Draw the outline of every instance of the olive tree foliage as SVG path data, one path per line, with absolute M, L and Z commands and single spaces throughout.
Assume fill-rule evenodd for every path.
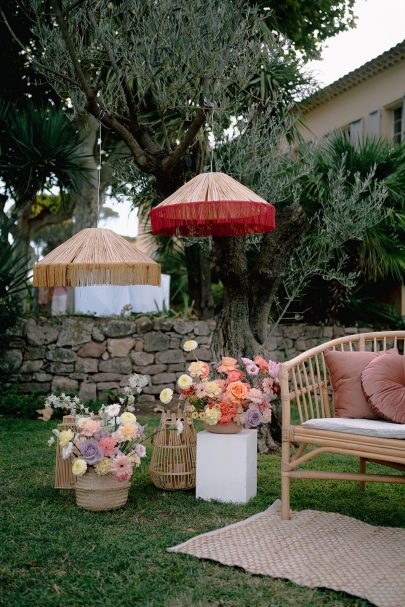
M 237 178 L 276 206 L 276 230 L 265 234 L 233 239 L 215 239 L 221 277 L 225 287 L 224 303 L 214 337 L 215 350 L 251 354 L 258 351 L 269 353 L 269 339 L 280 321 L 291 315 L 293 306 L 304 293 L 310 279 L 317 275 L 351 286 L 355 283 L 357 276 L 347 270 L 347 254 L 343 245 L 350 241 L 364 239 L 368 229 L 383 220 L 385 214 L 383 207 L 387 194 L 384 184 L 375 180 L 373 167 L 363 178 L 357 173 L 352 179 L 346 171 L 344 161 L 329 171 L 326 185 L 319 183 L 319 188 L 314 187 L 311 209 L 302 204 L 305 179 L 310 173 L 312 177 L 316 147 L 303 145 L 297 159 L 286 153 L 283 138 L 286 129 L 291 129 L 291 112 L 284 117 L 273 116 L 271 108 L 264 108 L 261 113 L 250 120 L 241 120 L 230 137 L 217 141 L 215 167 Z M 275 309 L 276 317 L 270 318 Z
M 187 0 L 180 3 L 169 0 L 154 2 L 146 0 L 124 0 L 120 2 L 86 0 L 82 2 L 50 0 L 51 12 L 45 11 L 48 4 L 40 0 L 27 0 L 36 21 L 34 30 L 39 46 L 31 55 L 35 67 L 45 75 L 62 97 L 69 97 L 76 112 L 89 112 L 126 144 L 134 162 L 141 171 L 155 177 L 158 191 L 166 196 L 182 182 L 185 173 L 184 159 L 206 121 L 213 104 L 220 108 L 222 116 L 231 116 L 237 106 L 242 106 L 255 97 L 255 91 L 252 87 L 252 75 L 270 70 L 273 63 L 280 62 L 284 51 L 274 43 L 264 46 L 260 32 L 261 20 L 253 9 L 243 9 L 243 1 Z M 195 161 L 197 173 L 203 160 L 200 155 Z

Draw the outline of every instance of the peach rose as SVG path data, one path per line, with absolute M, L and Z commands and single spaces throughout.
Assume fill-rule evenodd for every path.
M 237 404 L 246 397 L 251 387 L 248 384 L 237 381 L 229 384 L 226 390 L 226 394 L 229 400 L 234 403 Z
M 229 372 L 237 369 L 237 360 L 231 357 L 222 357 L 221 363 L 219 367 L 217 368 L 218 372 L 223 373 L 229 373 Z
M 259 366 L 261 372 L 264 373 L 268 371 L 269 366 L 267 361 L 260 356 L 255 356 L 254 360 L 252 361 L 258 366 Z

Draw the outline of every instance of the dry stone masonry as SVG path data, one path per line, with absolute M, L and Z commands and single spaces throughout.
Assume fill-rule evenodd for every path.
M 8 354 L 13 370 L 10 380 L 10 384 L 18 384 L 21 393 L 39 392 L 44 393 L 62 391 L 72 394 L 78 394 L 83 401 L 91 401 L 106 398 L 106 391 L 116 391 L 126 385 L 130 374 L 138 373 L 150 376 L 150 383 L 144 390 L 140 398 L 140 408 L 147 410 L 153 408 L 163 387 L 174 388 L 176 380 L 184 371 L 188 361 L 194 360 L 194 353 L 186 353 L 180 348 L 186 339 L 196 339 L 200 347 L 194 352 L 200 360 L 211 361 L 210 344 L 215 321 L 187 321 L 142 317 L 133 320 L 123 319 L 80 317 L 73 316 L 48 319 L 26 319 L 14 330 Z M 328 327 L 295 324 L 279 326 L 269 341 L 270 357 L 275 360 L 282 361 L 332 338 L 346 334 L 372 330 L 353 327 Z

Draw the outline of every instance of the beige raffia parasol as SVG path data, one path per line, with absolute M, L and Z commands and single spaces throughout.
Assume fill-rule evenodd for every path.
M 198 175 L 186 183 L 152 210 L 150 216 L 153 234 L 193 236 L 232 236 L 266 232 L 275 229 L 275 207 L 245 186 L 231 177 L 221 172 L 210 172 Z
M 76 234 L 64 243 L 55 249 L 34 266 L 33 285 L 42 287 L 63 286 L 89 286 L 99 284 L 122 285 L 160 285 L 160 265 L 111 230 L 102 228 L 86 228 Z

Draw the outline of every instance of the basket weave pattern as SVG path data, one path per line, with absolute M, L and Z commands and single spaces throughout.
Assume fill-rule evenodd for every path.
M 154 447 L 149 471 L 151 480 L 156 487 L 168 490 L 187 490 L 195 487 L 196 483 L 196 432 L 192 421 L 188 416 L 183 419 L 184 429 L 180 435 L 175 429 L 171 429 L 176 423 L 176 413 L 163 412 L 158 433 L 153 438 Z
M 75 489 L 77 506 L 90 511 L 105 511 L 117 509 L 125 505 L 128 498 L 128 494 L 131 484 L 129 481 L 118 481 L 111 473 L 100 477 L 93 468 L 89 468 L 83 476 L 77 478 Z
M 62 494 L 68 494 L 75 488 L 75 479 L 72 473 L 72 462 L 71 458 L 64 460 L 63 458 L 58 444 L 56 450 L 55 473 L 55 488 L 60 490 Z M 74 432 L 76 428 L 75 420 L 75 416 L 69 415 L 63 417 L 63 422 L 58 425 L 58 430 L 61 431 L 72 429 Z

